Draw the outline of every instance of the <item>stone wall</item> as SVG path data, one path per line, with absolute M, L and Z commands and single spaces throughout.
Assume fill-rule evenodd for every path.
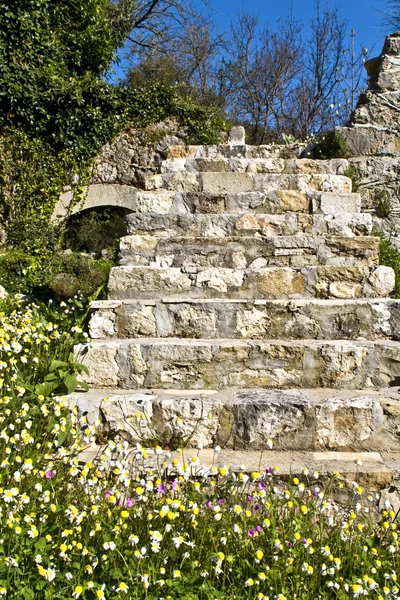
M 187 144 L 188 134 L 187 130 L 176 121 L 170 118 L 160 123 L 150 125 L 144 129 L 127 129 L 120 134 L 111 142 L 104 145 L 100 153 L 94 162 L 92 179 L 83 202 L 71 208 L 73 193 L 70 187 L 66 187 L 56 207 L 53 215 L 54 219 L 99 206 L 116 206 L 134 210 L 137 190 L 143 188 L 146 177 L 159 172 L 161 163 L 165 158 L 167 148 L 172 145 L 177 146 Z

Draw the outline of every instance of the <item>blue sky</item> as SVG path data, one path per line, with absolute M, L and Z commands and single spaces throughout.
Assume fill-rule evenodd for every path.
M 334 1 L 326 0 L 328 6 L 332 7 L 336 6 L 339 10 L 339 14 L 348 22 L 348 33 L 353 28 L 356 34 L 355 42 L 357 51 L 365 46 L 370 52 L 370 57 L 377 56 L 381 51 L 386 33 L 391 33 L 384 24 L 382 14 L 385 10 L 386 0 L 338 0 Z M 210 11 L 214 16 L 221 32 L 228 30 L 231 22 L 235 20 L 235 15 L 244 8 L 249 12 L 258 14 L 261 22 L 267 22 L 272 26 L 280 17 L 288 14 L 291 5 L 295 17 L 301 20 L 305 23 L 309 22 L 315 12 L 315 0 L 309 0 L 252 0 L 205 0 L 203 1 L 214 9 Z M 111 81 L 123 76 L 123 69 L 126 64 L 123 59 L 121 64 L 115 67 L 114 75 L 110 77 Z M 205 7 L 201 0 L 194 0 L 197 8 Z
M 385 9 L 385 0 L 338 0 L 334 2 L 327 0 L 327 4 L 331 7 L 336 6 L 339 10 L 340 15 L 349 22 L 349 29 L 354 28 L 356 35 L 356 43 L 369 49 L 375 48 L 371 53 L 376 56 L 380 53 L 387 30 L 382 23 L 383 19 L 381 14 Z M 289 12 L 290 1 L 268 0 L 223 0 L 210 0 L 210 4 L 214 7 L 221 29 L 227 29 L 235 14 L 243 8 L 250 12 L 258 13 L 261 19 L 272 23 Z M 315 0 L 292 0 L 293 12 L 295 16 L 306 23 L 314 13 Z

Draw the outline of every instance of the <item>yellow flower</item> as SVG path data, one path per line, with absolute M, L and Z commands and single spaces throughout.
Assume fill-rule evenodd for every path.
M 264 553 L 260 550 L 258 550 L 255 554 L 256 559 L 259 561 L 261 561 L 264 555 Z

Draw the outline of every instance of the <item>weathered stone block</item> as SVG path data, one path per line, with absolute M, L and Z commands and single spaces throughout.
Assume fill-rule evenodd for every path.
M 276 194 L 279 204 L 279 206 L 282 212 L 309 212 L 309 201 L 305 193 L 292 190 L 277 190 Z
M 216 195 L 245 192 L 250 192 L 253 188 L 253 180 L 251 175 L 246 173 L 234 173 L 202 173 L 200 177 L 202 187 L 201 188 L 204 193 Z
M 305 290 L 305 283 L 304 276 L 296 271 L 289 269 L 275 269 L 258 276 L 257 281 L 257 287 L 260 293 L 265 297 L 272 297 L 289 296 L 295 294 L 302 294 Z

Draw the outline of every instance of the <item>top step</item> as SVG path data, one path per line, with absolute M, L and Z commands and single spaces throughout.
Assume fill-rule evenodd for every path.
M 195 145 L 183 146 L 184 145 L 170 146 L 167 150 L 167 159 L 194 158 L 233 158 L 237 157 L 250 158 L 264 158 L 288 159 L 299 158 L 302 153 L 305 149 L 305 144 L 298 144 L 278 145 L 274 144 L 257 146 L 244 145 L 242 144 L 238 145 L 224 144 L 226 145 L 202 146 Z
M 236 156 L 227 158 L 223 157 L 212 158 L 204 157 L 196 157 L 170 158 L 164 161 L 161 165 L 161 173 L 190 172 L 233 172 L 266 173 L 305 174 L 324 174 L 345 175 L 349 165 L 347 159 L 316 160 L 292 158 L 286 159 L 273 156 L 269 158 L 249 158 L 241 156 L 237 157 Z

